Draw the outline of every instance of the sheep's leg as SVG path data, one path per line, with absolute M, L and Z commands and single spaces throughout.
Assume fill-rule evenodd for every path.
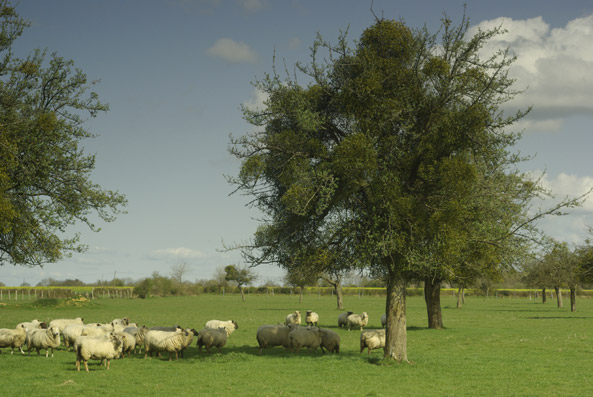
M 88 365 L 88 364 L 87 360 L 84 360 L 84 364 L 86 372 L 89 372 Z
M 110 366 L 110 359 L 107 359 L 106 362 L 107 370 L 109 370 Z
M 80 371 L 80 359 L 77 359 L 76 361 L 76 365 L 77 371 Z

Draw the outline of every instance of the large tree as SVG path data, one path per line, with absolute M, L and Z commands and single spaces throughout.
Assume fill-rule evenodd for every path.
M 471 278 L 512 264 L 512 254 L 524 250 L 530 240 L 528 203 L 541 190 L 513 166 L 521 159 L 508 151 L 520 135 L 506 130 L 525 113 L 503 114 L 499 107 L 515 95 L 506 71 L 514 59 L 504 50 L 484 60 L 478 56 L 479 48 L 501 30 L 480 31 L 467 39 L 469 22 L 465 17 L 458 27 L 445 18 L 439 35 L 430 34 L 426 29 L 414 30 L 397 21 L 380 19 L 364 31 L 353 48 L 343 33 L 335 46 L 318 37 L 312 48 L 311 63 L 296 65 L 308 83 L 303 87 L 295 77 L 282 78 L 277 74 L 267 75 L 255 85 L 269 96 L 264 110 L 243 109 L 247 120 L 260 128 L 231 142 L 231 152 L 243 161 L 238 177 L 230 179 L 241 191 L 254 197 L 252 203 L 265 215 L 251 242 L 240 245 L 246 260 L 253 264 L 276 263 L 282 266 L 310 266 L 321 272 L 338 267 L 344 270 L 365 269 L 373 276 L 384 278 L 387 288 L 387 330 L 384 356 L 407 362 L 405 287 L 409 280 L 421 278 L 436 286 L 441 280 Z
M 92 221 L 94 215 L 104 221 L 112 221 L 126 202 L 125 197 L 119 193 L 103 189 L 89 179 L 95 165 L 95 156 L 85 154 L 80 144 L 84 139 L 94 137 L 84 126 L 85 119 L 107 110 L 107 106 L 99 101 L 96 93 L 87 91 L 92 84 L 81 70 L 74 69 L 72 61 L 64 59 L 55 54 L 48 57 L 45 52 L 37 50 L 25 59 L 14 58 L 12 48 L 14 42 L 28 25 L 5 0 L 0 1 L 0 265 L 7 263 L 32 266 L 55 262 L 72 252 L 84 250 L 77 235 L 68 238 L 67 227 L 78 222 L 86 223 L 92 230 L 97 230 Z

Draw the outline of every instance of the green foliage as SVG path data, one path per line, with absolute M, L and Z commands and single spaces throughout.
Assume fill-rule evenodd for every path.
M 56 261 L 73 252 L 80 252 L 86 248 L 79 243 L 78 235 L 68 238 L 63 236 L 67 227 L 78 222 L 86 223 L 92 230 L 97 230 L 90 218 L 96 214 L 102 221 L 112 221 L 126 203 L 125 197 L 119 193 L 103 189 L 89 179 L 95 165 L 95 156 L 84 154 L 80 142 L 94 136 L 84 128 L 85 120 L 107 110 L 107 106 L 99 101 L 96 93 L 87 91 L 96 82 L 90 82 L 81 70 L 74 68 L 74 63 L 53 53 L 48 57 L 45 52 L 35 50 L 25 59 L 14 58 L 11 47 L 28 23 L 20 19 L 6 0 L 1 0 L 0 8 L 0 145 L 0 265 L 5 263 L 33 266 Z

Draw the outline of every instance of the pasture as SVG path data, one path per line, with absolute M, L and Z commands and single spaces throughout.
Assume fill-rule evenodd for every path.
M 443 314 L 446 330 L 427 330 L 423 297 L 409 297 L 407 302 L 408 354 L 411 364 L 400 364 L 383 361 L 382 350 L 375 350 L 369 355 L 359 353 L 359 331 L 338 329 L 336 319 L 340 311 L 335 309 L 335 297 L 306 295 L 300 304 L 296 295 L 249 295 L 246 302 L 241 302 L 240 296 L 227 294 L 145 299 L 98 299 L 87 301 L 5 301 L 0 304 L 0 328 L 11 328 L 21 321 L 82 317 L 88 322 L 107 322 L 126 315 L 139 325 L 180 325 L 200 330 L 209 319 L 234 320 L 240 324 L 221 353 L 199 354 L 194 342 L 179 361 L 167 361 L 168 356 L 144 359 L 143 354 L 112 361 L 109 372 L 96 361 L 89 361 L 90 373 L 76 371 L 74 353 L 59 349 L 54 358 L 35 355 L 9 354 L 10 349 L 2 349 L 0 356 L 0 392 L 4 397 L 29 394 L 87 395 L 123 394 L 154 395 L 357 395 L 381 396 L 406 395 L 589 395 L 593 393 L 591 370 L 593 366 L 593 299 L 585 298 L 577 300 L 577 312 L 571 313 L 568 308 L 558 309 L 552 300 L 545 304 L 525 298 L 499 298 L 467 297 L 463 309 L 455 309 L 455 297 L 442 297 Z M 320 313 L 320 326 L 334 330 L 342 336 L 339 356 L 305 351 L 295 354 L 278 347 L 266 350 L 259 356 L 255 335 L 258 325 L 281 322 L 291 311 L 300 310 L 303 314 L 308 308 Z M 380 328 L 380 315 L 384 312 L 384 297 L 345 296 L 345 309 L 356 312 L 368 311 L 370 317 L 369 328 Z

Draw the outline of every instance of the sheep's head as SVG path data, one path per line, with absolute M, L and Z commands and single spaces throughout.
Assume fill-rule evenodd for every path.
M 233 320 L 231 320 L 232 323 L 235 329 L 238 329 L 239 327 L 237 323 Z
M 362 312 L 361 317 L 363 320 L 366 319 L 368 319 L 368 314 L 366 312 Z
M 49 333 L 54 337 L 58 336 L 59 334 L 59 328 L 55 326 L 53 326 L 48 329 Z
M 128 326 L 130 323 L 130 319 L 128 317 L 124 317 L 122 320 L 123 325 L 124 325 Z

